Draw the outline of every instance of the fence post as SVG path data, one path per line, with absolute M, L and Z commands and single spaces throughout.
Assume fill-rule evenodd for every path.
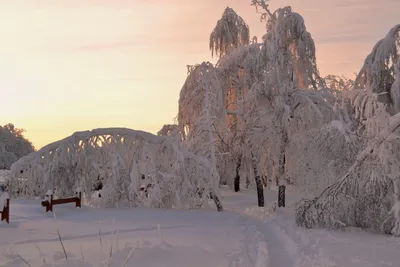
M 79 187 L 76 191 L 76 193 L 78 200 L 76 202 L 76 207 L 77 207 L 81 208 L 82 194 L 82 192 L 80 188 Z
M 7 223 L 9 223 L 10 205 L 10 198 L 8 194 L 9 193 L 3 193 L 2 198 L 0 198 L 0 201 L 4 203 L 0 203 L 2 205 L 3 205 L 2 211 L 0 212 L 1 214 L 1 221 L 6 220 Z
M 6 207 L 4 212 L 6 213 L 5 218 L 7 223 L 9 224 L 10 208 L 10 200 L 9 196 L 6 200 Z

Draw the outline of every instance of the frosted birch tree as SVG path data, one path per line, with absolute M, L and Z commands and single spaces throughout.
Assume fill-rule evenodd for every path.
M 254 175 L 258 181 L 273 180 L 280 185 L 292 183 L 307 192 L 308 196 L 315 195 L 320 197 L 299 203 L 296 218 L 297 224 L 309 227 L 318 226 L 328 227 L 355 226 L 377 229 L 398 235 L 399 225 L 398 171 L 397 146 L 398 138 L 397 113 L 399 108 L 400 82 L 400 66 L 398 62 L 399 26 L 394 27 L 385 38 L 379 41 L 365 61 L 355 80 L 333 75 L 321 78 L 316 63 L 314 41 L 305 26 L 304 19 L 288 6 L 271 12 L 265 0 L 253 0 L 252 3 L 266 23 L 266 32 L 261 43 L 254 39 L 252 43 L 241 43 L 240 30 L 247 31 L 240 19 L 235 19 L 241 23 L 234 23 L 228 17 L 234 14 L 227 9 L 210 37 L 210 50 L 219 56 L 219 61 L 211 71 L 214 82 L 209 83 L 210 92 L 223 92 L 221 110 L 214 124 L 215 147 L 219 154 L 229 155 L 231 164 L 225 166 L 226 174 L 237 192 L 241 175 Z M 182 127 L 185 136 L 195 128 L 206 129 L 209 123 L 191 121 L 191 117 L 200 118 L 204 108 L 203 92 L 197 101 L 186 101 Z M 197 89 L 185 89 L 180 98 L 187 97 Z M 210 138 L 201 141 L 200 134 L 196 142 L 210 145 Z M 226 31 L 228 25 L 236 25 L 236 30 Z M 198 84 L 194 83 L 187 88 L 195 88 Z M 232 32 L 236 37 L 230 39 Z M 222 122 L 225 117 L 227 125 Z
M 214 56 L 214 53 L 217 57 L 221 57 L 229 52 L 232 48 L 236 48 L 242 45 L 248 45 L 250 40 L 250 36 L 249 27 L 241 17 L 231 8 L 227 7 L 223 13 L 221 19 L 217 23 L 214 29 L 210 35 L 209 48 Z
M 185 83 L 180 92 L 178 117 L 179 127 L 183 137 L 185 146 L 196 155 L 203 157 L 209 161 L 212 167 L 212 177 L 210 177 L 213 183 L 213 188 L 219 188 L 220 178 L 217 167 L 217 156 L 218 152 L 216 146 L 216 137 L 218 133 L 223 126 L 225 110 L 223 104 L 223 93 L 216 69 L 210 62 L 203 62 L 202 64 L 189 67 L 189 74 Z M 215 189 L 214 201 L 219 202 L 219 191 Z
M 264 41 L 258 61 L 258 73 L 259 81 L 255 83 L 252 89 L 257 90 L 256 95 L 265 96 L 265 108 L 271 109 L 270 116 L 275 117 L 271 121 L 275 121 L 274 130 L 275 141 L 280 145 L 270 144 L 272 156 L 277 167 L 277 183 L 284 184 L 286 179 L 286 151 L 292 134 L 300 129 L 292 128 L 295 126 L 299 127 L 299 121 L 303 121 L 303 130 L 307 130 L 321 125 L 332 117 L 332 95 L 326 92 L 318 91 L 319 87 L 324 85 L 316 65 L 315 52 L 315 46 L 311 34 L 307 32 L 303 19 L 299 14 L 292 11 L 290 7 L 281 8 L 272 13 L 264 0 L 251 2 L 261 14 L 261 18 L 266 22 L 267 34 L 263 37 Z M 298 113 L 298 108 L 303 109 L 307 108 L 308 112 L 304 114 Z M 317 117 L 313 122 L 306 117 L 311 115 Z

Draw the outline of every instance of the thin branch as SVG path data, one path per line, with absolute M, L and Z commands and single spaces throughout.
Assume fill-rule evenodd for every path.
M 15 253 L 24 263 L 30 267 L 33 267 L 19 254 L 15 248 L 14 247 Z

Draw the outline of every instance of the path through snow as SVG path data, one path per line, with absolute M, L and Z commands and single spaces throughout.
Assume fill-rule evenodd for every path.
M 339 232 L 320 229 L 305 229 L 296 226 L 294 222 L 294 204 L 301 198 L 294 192 L 287 192 L 287 208 L 276 208 L 277 188 L 265 191 L 265 196 L 267 207 L 263 208 L 254 207 L 257 202 L 255 192 L 248 190 L 244 190 L 239 195 L 228 190 L 223 191 L 225 206 L 230 210 L 237 212 L 253 219 L 256 230 L 260 232 L 267 244 L 268 252 L 268 264 L 263 266 L 274 267 L 388 267 L 400 267 L 400 238 L 365 232 L 360 229 L 349 229 Z

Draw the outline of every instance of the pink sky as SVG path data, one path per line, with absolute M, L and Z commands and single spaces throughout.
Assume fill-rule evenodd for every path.
M 199 1 L 175 0 L 0 0 L 0 31 L 2 38 L 0 44 L 0 124 L 11 122 L 27 131 L 26 135 L 37 148 L 72 134 L 74 131 L 116 126 L 147 130 L 154 133 L 165 123 L 172 123 L 177 112 L 179 92 L 186 76 L 186 65 L 211 60 L 211 55 L 208 50 L 208 36 L 227 5 L 233 8 L 249 23 L 253 35 L 262 36 L 265 26 L 260 23 L 258 15 L 250 5 L 250 0 L 203 0 Z M 271 9 L 288 5 L 301 14 L 316 43 L 319 68 L 323 76 L 330 73 L 350 75 L 359 69 L 364 59 L 378 39 L 382 38 L 399 21 L 400 0 L 272 0 Z

